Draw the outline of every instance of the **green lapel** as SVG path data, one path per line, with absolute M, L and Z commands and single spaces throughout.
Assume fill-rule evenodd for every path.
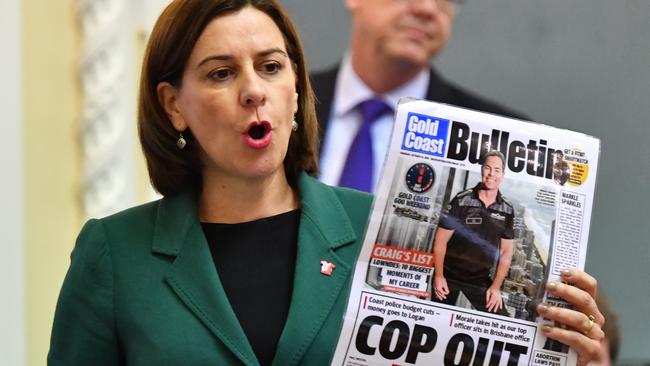
M 158 210 L 152 249 L 155 252 L 177 257 L 164 278 L 183 302 L 205 325 L 217 337 L 228 347 L 237 358 L 246 365 L 259 365 L 250 345 L 228 300 L 217 273 L 197 216 L 196 201 L 195 197 L 190 191 L 177 196 L 163 199 Z
M 349 218 L 338 197 L 331 188 L 320 183 L 303 172 L 299 179 L 302 213 L 298 238 L 298 246 L 293 293 L 288 318 L 279 342 L 273 365 L 294 365 L 299 362 L 321 328 L 342 289 L 348 282 L 353 263 L 348 263 L 336 254 L 336 249 L 352 243 L 357 239 Z M 322 259 L 336 264 L 331 276 L 326 276 L 320 272 Z

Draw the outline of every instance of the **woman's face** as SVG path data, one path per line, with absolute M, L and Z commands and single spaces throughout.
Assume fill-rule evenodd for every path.
M 295 73 L 287 53 L 282 33 L 271 18 L 262 12 L 250 6 L 239 11 L 213 19 L 206 27 L 195 45 L 183 74 L 182 85 L 179 90 L 167 83 L 161 83 L 158 87 L 159 94 L 176 130 L 181 132 L 189 128 L 200 145 L 204 166 L 203 170 L 204 176 L 239 178 L 267 177 L 273 174 L 284 172 L 283 161 L 287 151 L 294 113 L 297 111 L 297 101 Z

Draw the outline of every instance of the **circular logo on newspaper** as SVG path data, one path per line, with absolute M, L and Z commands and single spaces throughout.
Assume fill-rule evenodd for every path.
M 409 190 L 416 193 L 421 193 L 425 192 L 430 189 L 433 185 L 435 180 L 435 173 L 433 169 L 429 165 L 422 163 L 417 163 L 409 168 L 406 174 L 406 184 Z

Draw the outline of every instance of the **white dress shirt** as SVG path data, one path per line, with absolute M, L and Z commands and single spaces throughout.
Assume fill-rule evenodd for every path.
M 344 168 L 349 149 L 362 123 L 361 113 L 356 107 L 363 101 L 374 98 L 380 98 L 395 111 L 398 102 L 401 97 L 425 98 L 429 82 L 429 70 L 425 69 L 408 82 L 390 92 L 379 95 L 375 94 L 359 77 L 353 69 L 349 54 L 347 54 L 342 61 L 337 77 L 334 96 L 327 129 L 323 143 L 320 162 L 320 180 L 327 184 L 337 185 Z M 370 131 L 373 150 L 373 164 L 372 191 L 376 188 L 387 151 L 393 126 L 394 114 L 385 114 L 372 124 Z

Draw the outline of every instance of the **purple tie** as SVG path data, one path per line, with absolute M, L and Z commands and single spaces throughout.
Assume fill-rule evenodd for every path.
M 374 161 L 370 128 L 375 121 L 384 114 L 392 112 L 392 108 L 379 99 L 371 99 L 361 103 L 358 107 L 362 116 L 362 124 L 350 147 L 345 165 L 339 182 L 339 186 L 347 187 L 369 192 L 371 192 L 372 186 Z

